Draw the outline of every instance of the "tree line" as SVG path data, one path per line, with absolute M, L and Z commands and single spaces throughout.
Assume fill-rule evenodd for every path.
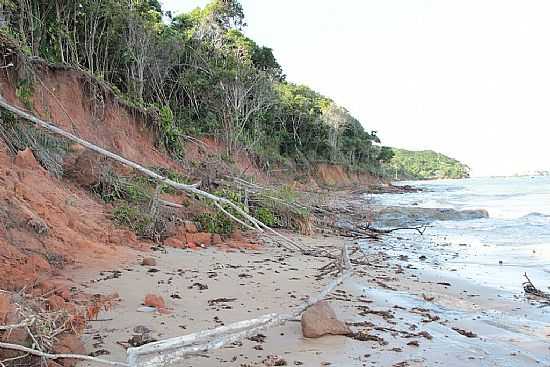
M 186 137 L 192 135 L 214 135 L 224 140 L 228 159 L 238 149 L 244 149 L 258 158 L 266 168 L 274 164 L 308 165 L 319 161 L 344 164 L 356 169 L 380 172 L 384 162 L 391 161 L 393 150 L 382 146 L 375 131 L 369 131 L 343 107 L 308 87 L 289 82 L 270 48 L 259 45 L 243 33 L 246 23 L 242 5 L 236 0 L 213 0 L 206 7 L 176 15 L 164 11 L 157 0 L 0 0 L 0 31 L 16 41 L 28 56 L 40 57 L 50 62 L 66 64 L 87 70 L 97 78 L 108 82 L 124 97 L 141 106 L 155 108 L 159 115 L 162 144 L 176 160 L 183 155 L 183 144 Z
M 385 164 L 388 175 L 392 175 L 396 179 L 441 179 L 445 178 L 452 179 L 468 178 L 470 175 L 470 168 L 466 165 L 454 159 L 444 155 L 430 150 L 420 151 L 410 151 L 402 149 L 394 149 L 394 156 L 389 162 Z

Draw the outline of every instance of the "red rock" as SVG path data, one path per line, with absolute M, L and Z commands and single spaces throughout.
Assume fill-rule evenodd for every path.
M 177 238 L 173 237 L 171 237 L 164 241 L 164 244 L 170 247 L 176 248 L 180 248 L 181 249 L 186 247 L 184 243 L 184 242 Z
M 47 300 L 47 302 L 49 310 L 56 311 L 61 310 L 65 308 L 65 300 L 61 297 L 57 295 L 51 295 Z
M 188 242 L 186 245 L 186 248 L 193 249 L 197 249 L 198 247 L 198 245 L 192 242 Z
M 8 319 L 8 315 L 12 312 L 13 307 L 9 296 L 0 293 L 0 324 L 6 324 Z
M 242 232 L 238 229 L 237 229 L 231 234 L 231 238 L 234 240 L 238 241 L 242 241 L 243 239 Z
M 28 257 L 26 261 L 28 266 L 29 266 L 35 271 L 42 271 L 46 272 L 51 270 L 50 264 L 43 257 L 36 255 L 30 255 L 32 256 Z
M 39 282 L 38 287 L 44 293 L 46 293 L 56 288 L 55 284 L 50 281 L 46 280 L 43 280 Z
M 53 348 L 54 354 L 81 354 L 85 355 L 86 351 L 83 344 L 77 336 L 70 334 L 65 334 L 59 337 Z M 57 362 L 66 367 L 75 367 L 78 361 L 73 359 L 61 359 Z
M 143 259 L 141 265 L 146 266 L 155 266 L 156 264 L 156 260 L 154 258 L 150 257 L 147 257 Z
M 347 335 L 351 333 L 350 328 L 343 322 L 337 319 L 334 311 L 326 301 L 321 301 L 309 307 L 303 314 L 301 321 L 302 331 L 305 338 L 318 338 L 325 335 Z
M 19 151 L 16 156 L 15 161 L 15 165 L 23 169 L 41 169 L 40 165 L 36 159 L 31 149 L 29 148 L 28 148 L 23 151 Z
M 197 244 L 200 245 L 210 245 L 212 242 L 212 235 L 209 233 L 188 233 L 186 237 L 187 237 L 187 241 L 188 243 L 192 242 Z
M 212 237 L 212 243 L 216 245 L 218 245 L 223 243 L 223 241 L 222 237 L 218 234 L 213 234 Z
M 193 222 L 187 221 L 184 224 L 185 228 L 185 231 L 189 233 L 197 233 L 198 231 L 197 227 Z
M 149 307 L 153 307 L 160 311 L 166 309 L 166 306 L 163 298 L 160 296 L 152 294 L 147 294 L 144 301 L 144 305 Z

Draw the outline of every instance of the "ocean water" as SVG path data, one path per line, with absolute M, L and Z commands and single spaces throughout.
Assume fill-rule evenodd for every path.
M 398 239 L 394 239 L 393 251 L 400 253 L 410 251 L 428 257 L 427 262 L 420 262 L 420 266 L 429 266 L 448 271 L 454 271 L 476 283 L 511 291 L 515 293 L 519 292 L 526 272 L 536 285 L 548 291 L 550 284 L 550 177 L 511 177 L 507 178 L 478 178 L 459 180 L 445 180 L 406 182 L 397 183 L 412 185 L 425 191 L 415 193 L 374 195 L 370 200 L 375 204 L 432 208 L 452 208 L 457 210 L 474 209 L 486 209 L 489 213 L 489 218 L 461 221 L 438 221 L 433 223 L 422 237 L 409 232 L 405 243 Z

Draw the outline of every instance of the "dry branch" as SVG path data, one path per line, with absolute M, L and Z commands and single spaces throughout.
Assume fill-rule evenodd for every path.
M 411 227 L 398 227 L 386 229 L 380 229 L 372 227 L 370 223 L 368 223 L 365 227 L 366 230 L 376 233 L 381 234 L 389 234 L 396 231 L 403 230 L 413 230 L 417 231 L 420 235 L 423 235 L 428 227 L 430 227 L 429 225 L 425 224 L 419 226 Z
M 70 354 L 52 354 L 29 348 L 16 344 L 0 342 L 0 349 L 6 349 L 18 351 L 49 359 L 55 360 L 60 359 L 70 359 L 85 360 L 107 365 L 116 366 L 122 366 L 127 367 L 128 364 L 120 362 L 114 362 L 99 358 L 84 355 Z
M 524 278 L 525 276 L 526 280 L 523 284 L 523 286 L 525 293 L 529 294 L 546 299 L 546 300 L 550 300 L 550 293 L 544 292 L 537 288 L 535 286 L 530 279 L 527 274 L 528 273 L 524 273 Z

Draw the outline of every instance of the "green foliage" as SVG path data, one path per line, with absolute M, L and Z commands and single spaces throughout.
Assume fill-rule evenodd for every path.
M 155 219 L 145 212 L 140 208 L 135 206 L 131 206 L 126 203 L 122 203 L 113 210 L 113 219 L 116 224 L 130 228 L 134 232 L 141 237 L 148 238 L 152 228 L 155 224 Z
M 172 18 L 170 23 L 163 22 L 160 2 L 156 0 L 133 0 L 129 1 L 107 0 L 55 1 L 34 0 L 17 2 L 10 1 L 12 14 L 9 20 L 9 29 L 32 56 L 39 56 L 52 62 L 69 64 L 88 69 L 92 74 L 109 83 L 132 105 L 139 107 L 159 106 L 158 141 L 176 161 L 184 158 L 182 135 L 214 135 L 224 140 L 227 149 L 226 156 L 230 162 L 236 150 L 242 148 L 257 155 L 266 170 L 275 164 L 308 167 L 318 161 L 343 164 L 355 169 L 378 171 L 384 161 L 388 161 L 390 152 L 381 146 L 376 132 L 368 131 L 347 110 L 328 98 L 307 87 L 286 82 L 283 71 L 270 48 L 260 45 L 242 33 L 246 24 L 242 7 L 238 0 L 213 0 L 206 6 Z M 18 96 L 29 108 L 32 89 L 28 84 L 18 87 Z
M 225 235 L 232 233 L 235 229 L 236 223 L 220 210 L 214 207 L 213 206 L 214 213 L 203 213 L 195 217 L 195 221 L 199 222 L 204 230 L 210 233 L 224 234 Z M 228 190 L 221 190 L 214 193 L 214 195 L 226 198 L 246 212 L 249 209 L 243 204 L 241 195 L 239 192 Z M 224 210 L 228 212 L 237 218 L 241 217 L 237 210 L 228 204 L 223 204 L 222 206 Z
M 24 79 L 17 82 L 16 93 L 17 97 L 29 111 L 33 109 L 32 97 L 34 92 L 33 90 L 33 86 L 32 82 L 28 79 Z
M 165 148 L 172 157 L 176 160 L 181 160 L 184 158 L 184 154 L 183 145 L 181 141 L 181 137 L 182 133 L 180 129 L 175 125 L 174 115 L 169 105 L 164 105 L 160 110 L 160 130 L 161 140 Z
M 211 213 L 203 213 L 195 217 L 194 220 L 199 223 L 200 223 L 202 230 L 211 233 L 221 234 L 225 235 L 230 234 L 234 231 L 234 223 L 225 214 L 220 211 L 213 214 Z
M 430 150 L 424 151 L 411 151 L 400 149 L 393 149 L 394 155 L 387 165 L 388 174 L 393 178 L 414 179 L 423 179 L 450 178 L 452 179 L 469 177 L 470 170 L 468 166 L 456 160 Z
M 298 194 L 289 186 L 281 186 L 279 189 L 262 191 L 254 197 L 253 201 L 256 216 L 266 224 L 290 229 L 298 230 L 304 233 L 309 233 L 312 218 L 309 210 L 297 203 L 298 199 Z
M 255 217 L 262 222 L 268 226 L 273 227 L 277 225 L 278 223 L 277 219 L 273 212 L 268 208 L 264 207 L 260 207 L 256 209 L 255 213 Z
M 119 176 L 109 169 L 107 169 L 101 176 L 98 182 L 97 182 L 90 188 L 92 192 L 96 194 L 104 201 L 108 203 L 119 201 L 125 201 L 129 203 L 143 203 L 148 201 L 152 196 L 152 184 L 147 178 L 140 176 L 125 177 Z

